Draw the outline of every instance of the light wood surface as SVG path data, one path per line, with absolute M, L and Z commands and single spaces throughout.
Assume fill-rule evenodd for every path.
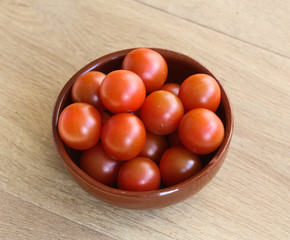
M 66 0 L 62 1 L 52 0 L 0 0 L 0 7 L 0 160 L 0 239 L 203 239 L 289 239 L 290 214 L 289 197 L 290 110 L 289 106 L 290 96 L 290 38 L 289 1 L 219 1 L 158 1 L 144 0 L 136 1 Z M 220 79 L 231 99 L 235 116 L 235 129 L 228 157 L 216 177 L 199 193 L 183 202 L 163 209 L 135 211 L 116 208 L 96 200 L 81 189 L 71 178 L 63 167 L 52 141 L 51 126 L 52 110 L 58 93 L 69 78 L 79 69 L 89 62 L 105 54 L 118 50 L 140 46 L 172 49 L 193 57 L 205 65 Z

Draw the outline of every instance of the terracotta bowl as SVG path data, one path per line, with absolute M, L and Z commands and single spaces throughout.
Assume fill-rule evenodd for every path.
M 113 70 L 120 69 L 122 61 L 126 54 L 133 49 L 128 49 L 109 54 L 98 59 L 90 63 L 77 72 L 66 84 L 63 88 L 58 97 L 54 108 L 52 124 L 52 128 L 55 145 L 59 153 L 64 166 L 72 177 L 83 189 L 96 198 L 109 204 L 123 208 L 136 209 L 148 209 L 165 207 L 180 202 L 193 195 L 203 188 L 216 174 L 222 165 L 224 161 L 228 151 L 233 131 L 233 115 L 229 99 L 224 89 L 218 80 L 221 90 L 221 103 L 217 113 L 223 122 L 225 127 L 225 136 L 222 144 L 215 152 L 209 155 L 203 156 L 203 169 L 191 178 L 179 184 L 158 190 L 143 192 L 135 192 L 120 190 L 106 186 L 92 178 L 84 172 L 78 167 L 81 152 L 69 148 L 62 142 L 57 129 L 57 124 L 60 113 L 67 105 L 71 103 L 71 97 L 70 93 L 75 80 L 88 71 L 94 70 L 108 73 Z M 162 55 L 167 62 L 169 71 L 167 82 L 175 82 L 180 83 L 189 76 L 196 73 L 205 73 L 215 77 L 212 73 L 199 63 L 193 59 L 184 55 L 173 51 L 161 49 L 153 49 Z

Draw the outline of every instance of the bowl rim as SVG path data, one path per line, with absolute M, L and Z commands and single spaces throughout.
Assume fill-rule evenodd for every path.
M 231 103 L 225 90 L 217 78 L 206 68 L 200 63 L 191 57 L 175 51 L 159 48 L 150 48 L 149 48 L 158 52 L 162 55 L 162 53 L 168 54 L 176 57 L 177 58 L 186 59 L 204 68 L 209 75 L 213 76 L 219 85 L 223 96 L 222 101 L 224 105 L 228 105 L 227 109 L 229 110 L 225 116 L 225 120 L 227 124 L 225 127 L 225 134 L 223 142 L 209 163 L 200 171 L 190 178 L 182 182 L 172 186 L 156 190 L 146 191 L 131 191 L 123 190 L 107 186 L 96 180 L 85 173 L 69 156 L 65 149 L 64 144 L 59 136 L 57 126 L 59 114 L 60 114 L 65 100 L 69 93 L 68 89 L 70 89 L 76 79 L 85 73 L 91 71 L 101 64 L 121 57 L 125 57 L 125 55 L 136 48 L 132 48 L 121 50 L 107 54 L 94 60 L 83 67 L 79 70 L 66 82 L 58 96 L 53 108 L 52 125 L 52 132 L 54 143 L 64 165 L 79 178 L 91 187 L 101 192 L 103 192 L 107 195 L 117 196 L 125 198 L 153 198 L 159 196 L 164 196 L 190 186 L 196 182 L 200 181 L 203 178 L 217 166 L 227 152 L 232 138 L 234 125 L 234 117 Z

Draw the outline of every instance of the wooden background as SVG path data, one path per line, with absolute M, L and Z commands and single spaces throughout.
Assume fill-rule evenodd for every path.
M 0 143 L 0 239 L 139 239 L 289 239 L 290 213 L 289 208 L 290 96 L 290 2 L 286 0 L 228 0 L 194 0 L 190 1 L 170 0 L 126 0 L 122 1 L 80 0 L 0 0 Z M 116 208 L 101 202 L 88 195 L 73 181 L 64 168 L 52 142 L 51 127 L 52 110 L 58 94 L 68 79 L 79 69 L 91 61 L 105 54 L 118 50 L 133 47 L 156 47 L 176 50 L 197 59 L 212 71 L 220 80 L 231 98 L 235 116 L 235 129 L 229 154 L 222 168 L 212 182 L 196 195 L 179 204 L 162 209 L 135 211 Z

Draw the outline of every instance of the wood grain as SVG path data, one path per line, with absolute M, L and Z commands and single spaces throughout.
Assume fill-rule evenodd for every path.
M 31 204 L 9 194 L 0 191 L 1 202 L 0 209 L 0 227 L 1 225 L 0 239 L 4 240 L 17 239 L 41 239 L 45 240 L 48 239 L 96 239 L 111 240 L 113 239 L 90 229 L 77 223 L 71 221 L 63 217 L 47 211 L 42 208 L 37 207 Z
M 290 58 L 290 46 L 289 42 L 290 36 L 290 15 L 289 17 L 290 6 L 288 2 L 283 0 L 257 0 L 253 1 L 247 0 L 236 1 L 210 0 L 202 1 L 198 0 L 190 1 L 168 0 L 155 1 L 147 0 L 137 0 L 139 2 L 181 18 L 202 26 L 224 34 L 267 50 L 286 57 Z
M 31 223 L 35 224 L 34 231 L 41 239 L 48 226 L 55 224 L 47 239 L 58 239 L 61 230 L 73 239 L 100 234 L 111 239 L 289 239 L 289 169 L 290 127 L 289 90 L 290 61 L 281 50 L 241 39 L 234 31 L 232 36 L 180 17 L 188 12 L 187 6 L 176 8 L 173 13 L 156 9 L 156 2 L 121 1 L 79 0 L 68 1 L 4 0 L 0 2 L 0 103 L 0 157 L 1 161 L 0 176 L 1 204 L 2 210 L 0 230 L 4 237 L 9 236 L 13 239 L 28 239 L 32 236 Z M 116 208 L 96 200 L 83 191 L 69 176 L 62 165 L 52 141 L 50 126 L 54 102 L 63 85 L 81 67 L 96 58 L 113 51 L 139 46 L 160 47 L 175 50 L 195 58 L 211 70 L 220 80 L 231 98 L 235 116 L 235 129 L 229 153 L 225 163 L 220 171 L 210 184 L 195 196 L 179 204 L 167 208 L 148 211 L 133 211 Z M 274 5 L 264 5 L 265 9 L 282 18 L 289 18 L 282 10 Z M 268 35 L 278 47 L 285 46 L 285 41 Z M 256 12 L 243 0 L 240 5 L 252 15 Z M 231 14 L 217 15 L 215 28 L 219 27 L 218 21 L 223 21 L 226 15 L 231 20 Z M 268 32 L 279 31 L 283 36 L 284 30 L 275 29 L 273 25 L 265 23 Z M 213 8 L 220 9 L 223 3 L 212 1 Z M 249 26 L 250 31 L 260 31 L 255 24 Z M 81 229 L 84 235 L 75 235 L 74 229 Z M 245 22 L 237 19 L 235 25 L 242 27 Z M 289 3 L 284 1 L 284 9 L 289 7 Z M 16 234 L 14 225 L 20 229 Z M 28 217 L 27 223 L 22 216 Z M 17 220 L 13 226 L 12 219 Z M 269 41 L 262 36 L 263 41 Z

